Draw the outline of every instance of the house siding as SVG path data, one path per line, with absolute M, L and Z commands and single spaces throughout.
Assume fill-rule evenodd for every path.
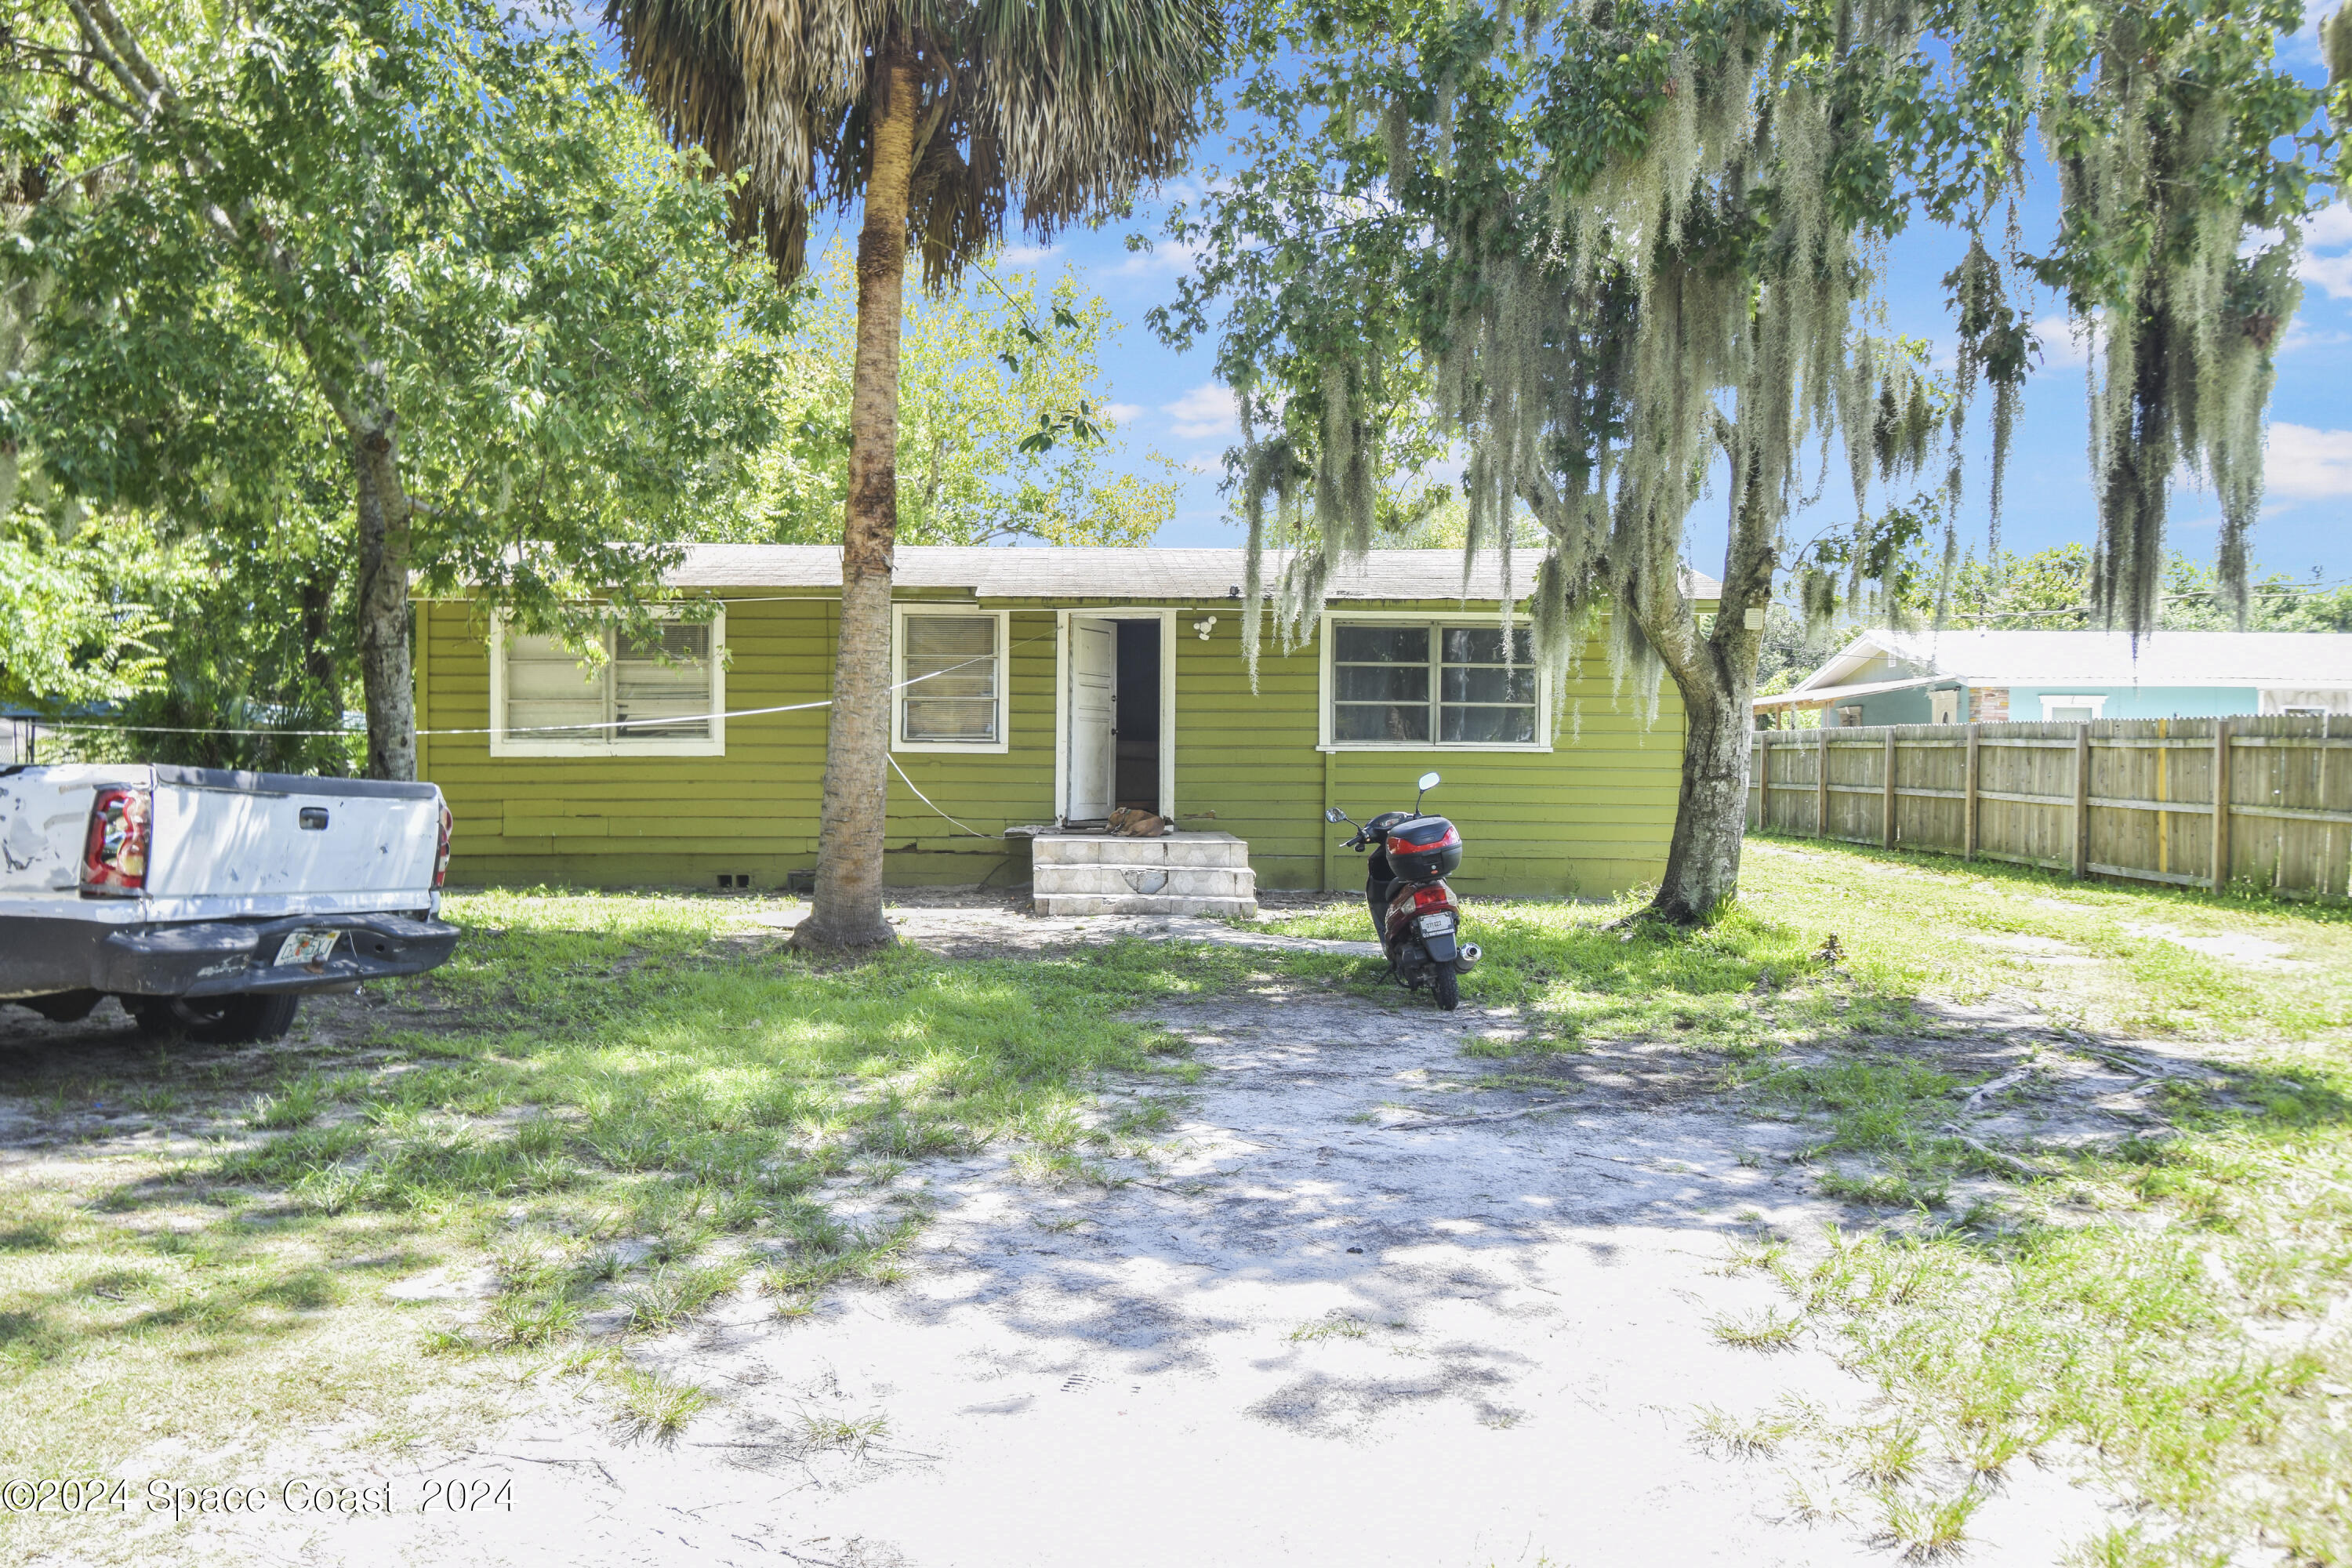
M 2137 687 L 2062 682 L 2031 686 L 1967 688 L 1958 721 L 2041 721 L 2043 695 L 2105 696 L 2101 719 L 2202 718 L 2253 714 L 2260 712 L 2260 691 L 2252 687 Z M 1930 692 L 1939 688 L 1921 688 L 1874 694 L 1831 708 L 1859 706 L 1865 727 L 1933 722 Z M 1908 672 L 1870 675 L 1868 679 L 1904 679 Z M 1949 690 L 1961 686 L 1957 677 L 1939 689 Z
M 1182 828 L 1229 832 L 1245 840 L 1262 888 L 1358 887 L 1362 868 L 1320 816 L 1328 802 L 1359 816 L 1411 802 L 1412 778 L 1433 767 L 1446 779 L 1429 803 L 1459 823 L 1470 848 L 1457 883 L 1465 892 L 1607 897 L 1659 877 L 1676 805 L 1684 724 L 1671 684 L 1645 725 L 1630 694 L 1613 698 L 1598 640 L 1559 695 L 1551 752 L 1321 752 L 1317 748 L 1318 649 L 1312 642 L 1283 654 L 1268 637 L 1253 692 L 1231 601 L 988 600 L 986 607 L 1008 609 L 1008 730 L 1004 753 L 893 752 L 899 768 L 942 811 L 984 834 L 1053 819 L 1055 785 L 1056 611 L 1178 609 L 1174 683 L 1175 804 Z M 460 883 L 711 886 L 719 873 L 750 874 L 755 887 L 772 887 L 814 866 L 827 712 L 815 709 L 728 721 L 723 757 L 491 758 L 486 734 L 431 734 L 421 742 L 420 773 L 442 786 L 456 819 L 451 879 Z M 727 707 L 731 710 L 820 702 L 829 695 L 838 609 L 833 598 L 747 588 L 727 591 Z M 971 837 L 925 805 L 894 771 L 886 828 L 886 879 L 893 885 L 1009 885 L 1028 879 L 1026 843 Z M 489 722 L 488 629 L 468 604 L 420 605 L 420 700 L 431 729 L 486 731 Z M 1463 616 L 1456 602 L 1397 602 L 1343 606 Z M 971 602 L 968 594 L 900 594 L 901 602 Z M 1209 641 L 1194 636 L 1192 619 L 1219 616 Z

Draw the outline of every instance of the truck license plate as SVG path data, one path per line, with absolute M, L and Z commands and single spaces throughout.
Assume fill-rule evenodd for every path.
M 320 963 L 326 959 L 336 942 L 339 933 L 332 931 L 297 931 L 288 934 L 281 943 L 274 962 L 278 965 Z

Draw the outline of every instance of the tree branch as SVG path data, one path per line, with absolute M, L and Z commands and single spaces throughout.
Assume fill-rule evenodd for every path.
M 144 83 L 112 48 L 106 34 L 85 0 L 66 0 L 87 45 L 89 54 L 105 68 L 125 89 L 133 104 L 146 104 L 151 95 Z M 125 104 L 124 109 L 134 120 L 144 120 L 144 110 Z

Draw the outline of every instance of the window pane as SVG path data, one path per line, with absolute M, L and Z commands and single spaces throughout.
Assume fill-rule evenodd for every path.
M 1536 674 L 1532 668 L 1524 665 L 1510 670 L 1498 667 L 1473 667 L 1449 666 L 1443 670 L 1443 700 L 1449 704 L 1460 702 L 1532 704 L 1536 700 Z
M 951 741 L 988 742 L 995 739 L 996 705 L 992 698 L 983 700 L 945 699 L 908 696 L 905 700 L 905 740 L 918 742 Z
M 995 616 L 908 615 L 902 621 L 904 644 L 901 663 L 901 739 L 908 742 L 962 742 L 983 743 L 998 741 L 997 710 L 999 660 Z
M 906 652 L 908 658 L 987 656 L 994 653 L 995 622 L 994 616 L 960 616 L 909 614 L 905 619 Z
M 1446 627 L 1443 634 L 1443 658 L 1446 664 L 1503 664 L 1505 650 L 1501 627 Z M 1511 663 L 1525 666 L 1533 663 L 1531 631 L 1523 627 L 1513 630 Z
M 1335 626 L 1333 655 L 1335 662 L 1349 663 L 1365 662 L 1427 664 L 1428 656 L 1428 627 L 1417 626 L 1342 625 Z
M 585 663 L 550 636 L 517 633 L 508 639 L 505 666 L 506 722 L 509 731 L 529 731 L 538 740 L 603 740 L 604 731 L 593 727 L 605 721 L 604 672 Z M 560 726 L 581 726 L 568 730 L 553 728 Z
M 1535 710 L 1530 706 L 1445 706 L 1442 711 L 1442 741 L 1448 742 L 1471 743 L 1532 743 L 1535 739 Z
M 710 732 L 711 687 L 709 655 L 711 627 L 707 624 L 671 624 L 645 637 L 625 637 L 614 664 L 614 719 L 633 721 L 613 732 L 615 745 L 650 739 L 708 738 Z M 670 719 L 677 722 L 646 723 L 641 721 Z
M 1428 670 L 1425 664 L 1411 665 L 1338 665 L 1334 670 L 1336 700 L 1341 702 L 1400 702 L 1426 703 L 1428 696 Z
M 1427 742 L 1430 713 L 1426 704 L 1389 705 L 1335 703 L 1333 710 L 1333 737 L 1336 742 Z

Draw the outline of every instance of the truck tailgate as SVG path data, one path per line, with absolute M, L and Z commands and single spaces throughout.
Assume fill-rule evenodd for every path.
M 407 894 L 421 908 L 432 889 L 439 827 L 439 795 L 434 785 L 158 766 L 153 769 L 153 848 L 145 888 L 151 900 L 295 900 L 294 907 L 356 898 L 354 907 L 385 907 L 383 896 Z

